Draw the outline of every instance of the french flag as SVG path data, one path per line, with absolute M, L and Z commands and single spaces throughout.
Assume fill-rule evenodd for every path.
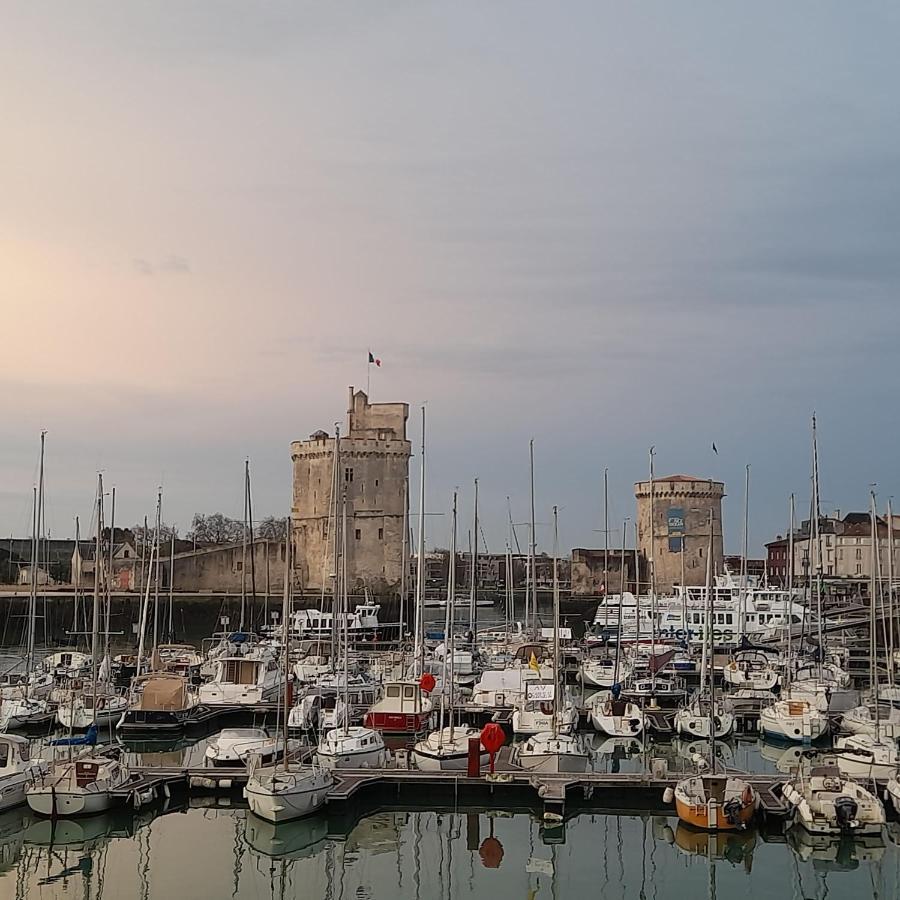
M 374 356 L 370 350 L 368 356 L 368 364 L 374 364 L 378 367 L 381 367 L 381 359 Z

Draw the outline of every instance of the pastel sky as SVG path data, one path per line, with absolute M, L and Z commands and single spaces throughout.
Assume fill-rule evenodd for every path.
M 165 487 L 165 518 L 186 529 L 195 510 L 241 514 L 243 458 L 252 458 L 256 512 L 283 514 L 289 506 L 289 442 L 344 417 L 347 385 L 365 385 L 368 347 L 385 362 L 373 376 L 373 398 L 429 404 L 429 510 L 446 511 L 452 489 L 480 476 L 485 530 L 491 549 L 502 550 L 508 494 L 518 522 L 528 515 L 528 438 L 536 441 L 538 520 L 559 503 L 563 547 L 602 544 L 602 467 L 609 467 L 613 521 L 633 513 L 632 483 L 644 477 L 652 444 L 658 473 L 685 472 L 727 481 L 726 545 L 739 549 L 743 466 L 752 465 L 751 534 L 753 550 L 786 526 L 789 491 L 808 509 L 811 412 L 819 413 L 824 507 L 863 510 L 872 482 L 883 505 L 897 488 L 897 342 L 900 325 L 900 7 L 889 3 L 803 2 L 435 2 L 331 3 L 194 0 L 190 2 L 0 2 L 0 322 L 0 535 L 27 533 L 40 429 L 48 429 L 48 520 L 54 536 L 71 535 L 76 513 L 88 520 L 97 470 L 117 486 L 120 524 L 151 514 L 157 484 Z M 447 516 L 429 520 L 429 543 L 446 544 Z

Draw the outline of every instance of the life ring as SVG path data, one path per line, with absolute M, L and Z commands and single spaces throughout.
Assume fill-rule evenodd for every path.
M 553 703 L 549 701 L 542 701 L 540 704 L 540 710 L 542 714 L 547 715 L 551 715 L 553 711 Z

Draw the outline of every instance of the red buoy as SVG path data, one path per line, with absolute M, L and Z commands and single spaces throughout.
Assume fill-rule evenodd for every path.
M 421 676 L 419 684 L 421 689 L 426 693 L 431 693 L 434 689 L 436 685 L 435 677 L 430 673 L 426 672 Z
M 505 742 L 505 735 L 501 726 L 495 722 L 489 722 L 483 728 L 480 735 L 480 741 L 485 750 L 490 754 L 490 772 L 494 772 L 495 755 Z

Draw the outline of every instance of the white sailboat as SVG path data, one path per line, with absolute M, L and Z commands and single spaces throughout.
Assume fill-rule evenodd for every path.
M 346 494 L 342 501 L 342 511 L 340 537 L 337 560 L 338 590 L 342 627 L 340 635 L 343 672 L 343 688 L 342 692 L 343 720 L 324 732 L 317 747 L 316 758 L 321 766 L 328 769 L 381 767 L 385 764 L 387 753 L 381 732 L 367 726 L 350 726 L 349 683 L 349 626 L 347 613 L 348 607 L 347 557 L 345 549 L 347 531 Z
M 444 650 L 442 657 L 442 681 L 447 687 L 446 699 L 443 695 L 440 701 L 440 724 L 437 730 L 431 732 L 422 740 L 415 743 L 412 753 L 418 769 L 428 771 L 465 770 L 467 766 L 470 739 L 476 738 L 480 740 L 480 731 L 472 726 L 454 723 L 454 679 L 456 655 L 455 634 L 455 609 L 451 599 L 455 596 L 456 588 L 457 502 L 458 496 L 455 490 L 453 494 L 450 552 L 447 593 L 448 601 L 445 605 Z M 443 726 L 445 699 L 450 708 L 448 726 Z M 480 766 L 489 762 L 489 754 L 482 748 L 480 752 Z M 470 605 L 470 615 L 474 607 Z
M 66 748 L 66 759 L 57 759 L 27 793 L 26 798 L 31 809 L 40 814 L 55 817 L 87 815 L 107 810 L 125 801 L 128 784 L 134 780 L 129 770 L 117 758 L 99 753 L 92 747 L 87 747 L 85 752 L 72 756 L 72 744 Z M 99 634 L 100 600 L 103 571 L 100 549 L 103 518 L 103 490 L 102 475 L 98 475 L 96 555 L 92 625 L 92 691 L 96 691 L 100 649 Z
M 546 773 L 582 773 L 588 770 L 591 764 L 591 755 L 586 745 L 577 734 L 561 732 L 556 712 L 561 692 L 555 689 L 553 694 L 551 726 L 549 731 L 542 731 L 529 737 L 524 743 L 515 745 L 511 752 L 511 761 L 525 769 Z M 555 505 L 553 511 L 554 543 L 553 570 L 553 604 L 554 608 L 553 631 L 553 654 L 554 688 L 559 686 L 559 589 L 558 566 L 558 511 Z
M 323 806 L 334 780 L 330 771 L 316 764 L 300 765 L 292 762 L 289 754 L 285 752 L 280 763 L 269 766 L 259 766 L 252 757 L 248 763 L 249 777 L 243 793 L 254 815 L 269 822 L 276 823 L 296 819 L 314 812 Z M 287 539 L 282 613 L 284 682 L 287 686 L 290 667 L 290 637 L 289 633 L 290 611 L 290 595 L 292 579 L 292 540 L 289 535 Z M 287 696 L 285 696 L 282 717 L 284 740 L 287 747 Z

